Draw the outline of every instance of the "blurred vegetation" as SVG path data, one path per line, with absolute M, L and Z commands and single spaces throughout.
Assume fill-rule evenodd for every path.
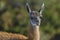
M 28 31 L 30 26 L 29 24 L 29 16 L 28 16 L 28 13 L 25 6 L 26 5 L 27 0 L 14 0 L 14 1 L 12 1 L 13 2 L 13 4 L 11 4 L 7 0 L 2 0 L 2 1 L 4 4 L 2 4 L 2 8 L 0 4 L 0 9 L 3 8 L 3 7 L 7 7 L 7 11 L 3 13 L 1 12 L 1 10 L 0 10 L 0 29 L 2 31 L 12 32 L 12 33 L 20 33 L 21 34 L 27 35 L 28 34 Z M 41 23 L 40 29 L 42 31 L 43 34 L 42 35 L 45 37 L 40 38 L 43 40 L 49 40 L 50 37 L 52 37 L 55 34 L 57 33 L 57 34 L 60 33 L 60 0 L 28 0 L 28 2 L 30 4 L 32 10 L 36 10 L 39 11 L 40 7 L 41 4 L 39 4 L 44 2 L 45 3 L 45 8 L 44 11 L 42 15 L 43 15 L 42 22 Z M 19 4 L 19 6 L 17 6 L 17 3 Z M 5 4 L 6 6 L 3 6 Z M 1 3 L 1 1 L 0 2 Z M 15 5 L 16 4 L 16 5 Z M 1 13 L 2 13 L 2 14 Z M 48 37 L 48 38 L 47 38 Z M 43 39 L 44 38 L 44 39 Z

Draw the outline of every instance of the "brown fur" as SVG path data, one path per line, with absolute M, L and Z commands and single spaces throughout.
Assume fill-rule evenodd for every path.
M 28 35 L 29 39 L 30 40 L 39 40 L 40 38 L 39 28 L 37 27 L 31 27 L 29 33 L 29 37 Z
M 25 36 L 20 34 L 16 34 L 4 32 L 0 32 L 0 40 L 39 40 L 40 36 L 39 31 L 39 27 L 30 27 L 30 29 L 28 37 Z
M 20 34 L 16 34 L 4 32 L 0 32 L 0 40 L 27 40 L 29 39 L 25 36 Z

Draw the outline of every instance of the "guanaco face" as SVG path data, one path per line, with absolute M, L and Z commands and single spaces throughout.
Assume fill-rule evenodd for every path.
M 30 8 L 29 4 L 27 3 L 26 2 L 26 7 L 28 11 L 30 18 L 30 22 L 32 26 L 39 26 L 41 22 L 42 12 L 44 8 L 44 2 L 42 5 L 40 10 L 38 11 L 32 11 Z

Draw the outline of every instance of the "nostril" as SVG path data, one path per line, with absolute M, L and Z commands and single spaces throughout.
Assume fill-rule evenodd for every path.
M 36 22 L 39 22 L 37 19 Z

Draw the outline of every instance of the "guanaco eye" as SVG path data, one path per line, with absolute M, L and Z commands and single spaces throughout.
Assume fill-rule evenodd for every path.
M 41 20 L 43 17 L 40 17 Z
M 33 19 L 33 17 L 29 17 L 32 19 Z

